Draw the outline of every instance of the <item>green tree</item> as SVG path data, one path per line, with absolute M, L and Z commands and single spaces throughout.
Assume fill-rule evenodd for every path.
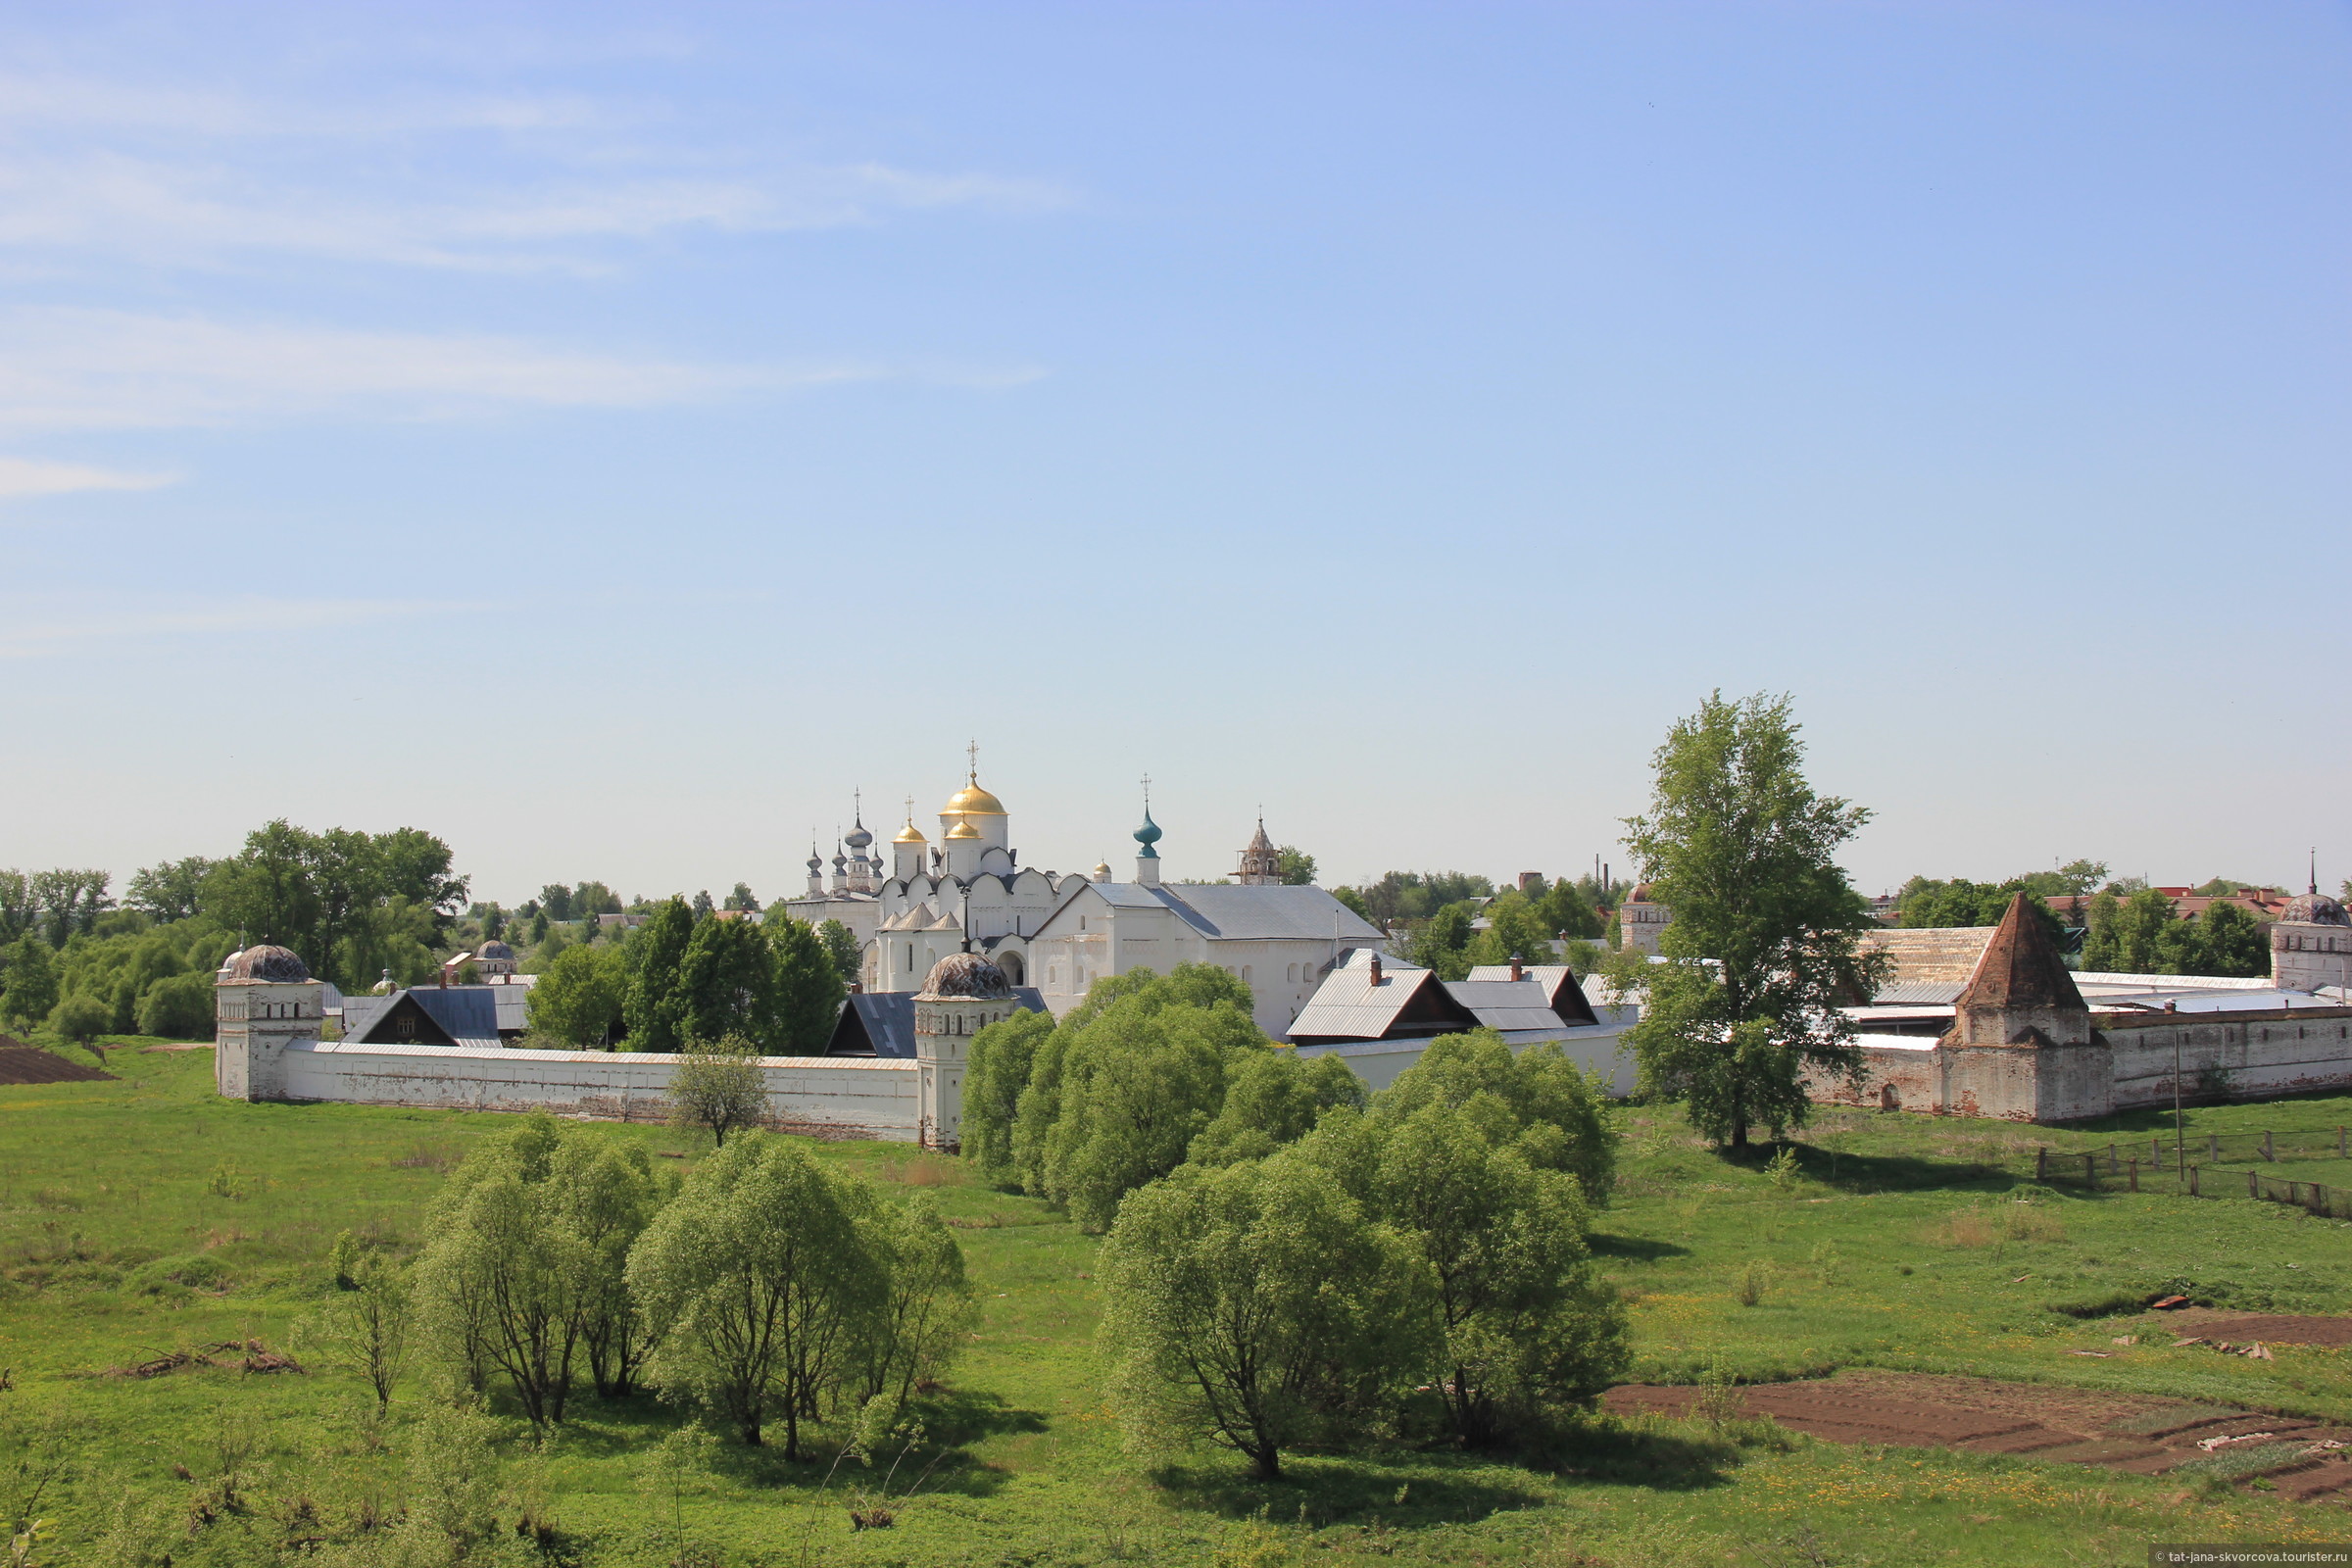
M 542 888 L 539 900 L 540 910 L 552 921 L 568 922 L 574 918 L 572 890 L 563 884 L 549 884 Z
M 1860 1060 L 1841 1004 L 1874 994 L 1886 960 L 1863 955 L 1858 944 L 1875 923 L 1834 858 L 1870 818 L 1867 809 L 1814 792 L 1802 773 L 1802 748 L 1788 699 L 1757 696 L 1733 704 L 1714 694 L 1696 714 L 1676 724 L 1656 754 L 1651 809 L 1627 821 L 1628 841 L 1655 899 L 1675 911 L 1661 938 L 1663 964 L 1626 956 L 1615 972 L 1622 988 L 1643 997 L 1642 1019 L 1628 1032 L 1647 1091 L 1685 1101 L 1693 1126 L 1718 1143 L 1744 1149 L 1751 1126 L 1801 1127 L 1807 1115 L 1806 1071 L 1852 1074 Z
M 609 1048 L 615 1028 L 625 1025 L 629 981 L 625 961 L 619 950 L 573 946 L 562 950 L 544 969 L 526 999 L 531 1029 L 580 1050 Z
M 2068 931 L 2028 877 L 2018 877 L 1999 884 L 1977 883 L 1961 877 L 1942 882 L 1916 876 L 1907 883 L 1898 902 L 1901 925 L 1906 928 L 1929 929 L 1992 926 L 1999 923 L 2017 893 L 2026 893 L 2030 907 L 2054 941 L 2064 944 Z
M 847 987 L 833 956 L 813 927 L 782 913 L 782 904 L 771 906 L 764 927 L 775 954 L 774 1011 L 769 1037 L 770 1049 L 779 1054 L 819 1055 L 826 1052 L 839 1021 Z
M 111 1028 L 113 1021 L 113 1008 L 94 995 L 67 996 L 52 1008 L 47 1020 L 49 1030 L 69 1042 L 86 1047 Z
M 787 1459 L 802 1458 L 801 1423 L 818 1411 L 820 1398 L 858 1371 L 858 1355 L 887 1293 L 887 1279 L 860 1226 L 873 1201 L 852 1179 L 829 1170 L 781 1138 L 745 1138 L 717 1151 L 689 1176 L 677 1198 L 659 1213 L 629 1256 L 628 1281 L 661 1334 L 650 1368 L 656 1384 L 671 1398 L 697 1400 L 730 1423 L 745 1444 L 760 1445 L 772 1418 L 785 1422 Z
M 1277 849 L 1277 868 L 1281 882 L 1286 885 L 1313 885 L 1317 869 L 1315 858 L 1292 846 L 1286 845 Z
M 1544 930 L 1573 940 L 1598 940 L 1604 933 L 1604 920 L 1592 899 L 1579 884 L 1562 880 L 1552 884 L 1537 903 L 1537 915 Z
M 1608 1202 L 1613 1187 L 1617 1133 L 1601 1084 L 1571 1062 L 1555 1044 L 1543 1044 L 1517 1054 L 1493 1030 L 1432 1039 L 1419 1057 L 1375 1102 L 1375 1115 L 1393 1122 L 1433 1104 L 1470 1112 L 1493 1144 L 1512 1148 L 1535 1168 L 1574 1176 L 1588 1203 L 1596 1207 Z
M 552 1129 L 532 1126 L 525 1134 L 470 1155 L 465 1179 L 453 1181 L 434 1209 L 431 1241 L 417 1262 L 417 1286 L 446 1356 L 473 1377 L 485 1366 L 503 1373 L 528 1420 L 541 1430 L 562 1423 L 570 1389 L 581 1319 L 576 1292 L 582 1272 L 578 1240 L 561 1214 L 561 1194 L 544 1178 L 545 1153 L 533 1144 L 556 1139 Z
M 2083 970 L 2093 972 L 2137 973 L 2166 972 L 2177 954 L 2179 940 L 2172 935 L 2177 920 L 2172 901 L 2159 891 L 2143 886 L 2121 899 L 2106 889 L 2091 899 L 2085 909 L 2086 923 L 2082 958 Z
M 722 920 L 706 916 L 697 918 L 680 963 L 677 986 L 682 1004 L 681 1028 L 689 1039 L 712 1042 L 737 1035 L 783 1054 L 786 1050 L 778 1024 L 777 958 L 762 928 L 749 920 Z
M 1188 1148 L 1187 1161 L 1203 1166 L 1221 1166 L 1263 1157 L 1308 1134 L 1326 1110 L 1342 1105 L 1361 1107 L 1365 1099 L 1362 1084 L 1342 1057 L 1328 1054 L 1303 1059 L 1293 1050 L 1240 1052 L 1229 1060 L 1221 1106 Z
M 976 1166 L 986 1181 L 1018 1192 L 1019 1174 L 1013 1158 L 1014 1128 L 1022 1094 L 1027 1089 L 1038 1051 L 1054 1032 L 1055 1022 L 1050 1013 L 1023 1009 L 973 1034 L 968 1048 L 961 1126 L 961 1156 Z
M 960 1247 L 928 1195 L 917 1194 L 904 1205 L 874 1204 L 862 1223 L 865 1244 L 877 1260 L 885 1283 L 879 1306 L 869 1319 L 859 1353 L 862 1373 L 861 1400 L 887 1398 L 893 1411 L 905 1409 L 919 1383 L 942 1376 L 969 1336 L 977 1318 L 975 1297 Z
M 1553 963 L 1558 958 L 1552 947 L 1554 929 L 1544 920 L 1542 904 L 1514 890 L 1501 894 L 1485 908 L 1488 929 L 1475 933 L 1462 952 L 1466 966 L 1508 965 L 1516 956 L 1529 965 Z
M 318 1312 L 300 1326 L 299 1335 L 307 1359 L 316 1354 L 367 1382 L 378 1400 L 378 1409 L 388 1407 L 406 1357 L 413 1308 L 413 1297 L 407 1269 L 377 1251 L 367 1249 L 352 1263 L 348 1287 L 332 1293 Z
M 211 977 L 201 973 L 184 973 L 156 980 L 141 994 L 134 1020 L 136 1031 L 147 1036 L 185 1041 L 211 1038 L 215 1031 L 215 1001 Z
M 761 906 L 746 882 L 738 881 L 720 905 L 724 909 L 749 913 L 758 913 Z
M 1285 1154 L 1211 1171 L 1193 1166 L 1129 1196 L 1101 1256 L 1104 1305 L 1101 1336 L 1113 1403 L 1137 1446 L 1162 1450 L 1200 1440 L 1228 1447 L 1250 1459 L 1260 1478 L 1278 1478 L 1284 1449 L 1348 1430 L 1381 1405 L 1425 1363 L 1431 1323 L 1429 1277 L 1402 1238 L 1373 1220 L 1325 1171 Z
M 692 901 L 692 911 L 699 921 L 712 915 L 715 907 L 708 890 L 700 890 Z
M 218 862 L 201 857 L 190 857 L 177 861 L 165 861 L 134 873 L 125 892 L 125 905 L 149 912 L 162 921 L 175 921 L 194 917 L 201 909 L 205 884 Z
M 708 1044 L 689 1041 L 673 1066 L 667 1092 L 672 1123 L 681 1127 L 704 1127 L 713 1133 L 714 1147 L 723 1148 L 730 1133 L 759 1125 L 767 1114 L 767 1086 L 756 1045 L 738 1034 Z
M 846 987 L 859 982 L 862 963 L 859 946 L 845 925 L 834 919 L 828 919 L 815 926 L 815 932 L 838 977 Z
M 685 1031 L 686 1001 L 681 989 L 680 970 L 697 923 L 682 898 L 673 897 L 657 906 L 631 945 L 635 961 L 625 1012 L 630 1049 L 641 1052 L 669 1053 L 679 1050 Z
M 2225 977 L 2257 977 L 2269 974 L 2271 962 L 2268 922 L 2235 904 L 2217 903 L 2208 906 L 2202 918 L 2192 924 L 2197 936 L 2195 952 L 2199 966 L 2186 972 Z
M 1183 965 L 1166 979 L 1121 998 L 1077 1030 L 1059 1059 L 1058 1112 L 1043 1140 L 1042 1195 L 1065 1206 L 1083 1230 L 1106 1231 L 1124 1195 L 1183 1164 L 1188 1148 L 1220 1110 L 1229 1063 L 1241 1054 L 1269 1048 L 1250 1016 L 1245 988 L 1214 965 Z
M 1531 1164 L 1507 1117 L 1496 1115 L 1491 1096 L 1457 1105 L 1430 1102 L 1406 1112 L 1376 1100 L 1370 1116 L 1335 1113 L 1300 1147 L 1301 1156 L 1321 1163 L 1417 1250 L 1434 1283 L 1441 1340 L 1436 1379 L 1459 1442 L 1468 1446 L 1487 1446 L 1589 1402 L 1621 1375 L 1630 1358 L 1624 1310 L 1611 1290 L 1592 1276 L 1587 1240 L 1589 1214 L 1576 1178 Z
M 664 1195 L 642 1145 L 621 1146 L 573 1134 L 564 1138 L 550 1166 L 562 1220 L 571 1234 L 574 1276 L 572 1295 L 580 1341 L 598 1396 L 614 1398 L 632 1393 L 652 1345 L 652 1327 L 628 1286 L 626 1267 L 629 1252 L 656 1213 Z
M 1472 939 L 1472 906 L 1458 902 L 1438 909 L 1408 944 L 1410 960 L 1436 972 L 1441 980 L 1457 981 L 1466 977 L 1471 963 L 1466 954 Z

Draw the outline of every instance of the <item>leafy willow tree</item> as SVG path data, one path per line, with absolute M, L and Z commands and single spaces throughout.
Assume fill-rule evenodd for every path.
M 123 902 L 127 906 L 147 911 L 160 921 L 170 922 L 190 918 L 201 912 L 204 888 L 218 862 L 204 857 L 189 857 L 176 861 L 167 861 L 136 871 L 127 885 Z
M 1427 919 L 1445 906 L 1492 897 L 1495 890 L 1490 878 L 1456 871 L 1419 872 L 1390 871 L 1375 881 L 1346 891 L 1352 900 L 1349 906 L 1375 924 Z
M 1964 878 L 1937 881 L 1915 876 L 1899 894 L 1900 923 L 1907 928 L 1955 928 L 1998 925 L 2016 894 L 2025 892 L 2030 907 L 2053 939 L 2064 943 L 2067 929 L 2027 877 L 2012 878 L 2000 884 L 1977 883 Z
M 478 1391 L 493 1373 L 502 1374 L 527 1418 L 541 1429 L 563 1422 L 573 1384 L 576 1358 L 586 1352 L 601 1392 L 624 1393 L 644 1357 L 651 1331 L 628 1283 L 624 1259 L 653 1217 L 661 1190 L 642 1149 L 619 1150 L 539 1112 L 505 1134 L 478 1143 L 450 1178 L 431 1209 L 431 1240 L 416 1265 L 416 1298 L 438 1357 Z
M 1629 1360 L 1625 1315 L 1613 1292 L 1592 1274 L 1588 1242 L 1589 1212 L 1578 1178 L 1530 1160 L 1530 1141 L 1494 1096 L 1481 1094 L 1455 1104 L 1439 1096 L 1376 1100 L 1369 1114 L 1335 1113 L 1298 1147 L 1299 1156 L 1328 1170 L 1342 1187 L 1408 1242 L 1433 1281 L 1436 1322 L 1431 1381 L 1443 1396 L 1455 1439 L 1466 1446 L 1487 1446 L 1539 1426 L 1590 1401 L 1621 1375 Z
M 885 1282 L 884 1293 L 861 1337 L 859 1355 L 860 1402 L 884 1398 L 893 1412 L 905 1409 L 920 1382 L 943 1374 L 978 1319 L 975 1298 L 960 1248 L 929 1196 L 917 1194 L 904 1205 L 874 1204 L 860 1224 L 867 1246 L 876 1253 Z
M 1289 844 L 1277 849 L 1277 872 L 1284 885 L 1313 885 L 1317 871 L 1316 858 Z
M 429 833 L 410 827 L 379 835 L 340 828 L 314 833 L 278 818 L 250 834 L 240 855 L 213 865 L 200 886 L 201 910 L 250 943 L 285 945 L 301 956 L 314 974 L 352 989 L 373 982 L 386 967 L 413 979 L 431 966 L 430 952 L 457 911 L 466 906 L 467 878 L 452 874 L 450 847 Z
M 754 1044 L 738 1034 L 710 1043 L 688 1040 L 673 1068 L 667 1091 L 673 1124 L 683 1127 L 704 1127 L 712 1132 L 715 1148 L 724 1148 L 729 1134 L 759 1125 L 767 1114 L 767 1083 Z
M 972 1037 L 968 1050 L 963 1094 L 961 1156 L 975 1165 L 985 1181 L 1015 1192 L 1021 1187 L 1013 1156 L 1013 1132 L 1022 1093 L 1028 1087 L 1038 1051 L 1056 1030 L 1052 1014 L 1021 1009 L 1008 1018 L 981 1029 Z
M 1697 713 L 1677 723 L 1654 756 L 1653 801 L 1647 813 L 1627 820 L 1627 841 L 1655 899 L 1675 911 L 1661 937 L 1662 964 L 1628 954 L 1613 971 L 1621 986 L 1643 997 L 1642 1018 L 1628 1033 L 1647 1092 L 1686 1101 L 1691 1124 L 1716 1143 L 1745 1149 L 1751 1126 L 1801 1127 L 1810 1108 L 1803 1082 L 1808 1072 L 1851 1074 L 1860 1060 L 1841 1004 L 1874 994 L 1886 961 L 1860 952 L 1860 939 L 1875 923 L 1834 858 L 1869 819 L 1868 809 L 1814 792 L 1801 770 L 1803 751 L 1788 699 L 1757 695 L 1732 703 L 1713 693 Z
M 1294 1051 L 1249 1051 L 1238 1054 L 1229 1062 L 1222 1103 L 1217 1112 L 1187 1149 L 1188 1163 L 1217 1167 L 1264 1157 L 1309 1133 L 1325 1111 L 1343 1105 L 1360 1107 L 1366 1101 L 1362 1084 L 1343 1058 L 1329 1054 L 1302 1059 Z
M 1545 1043 L 1517 1054 L 1493 1030 L 1431 1040 L 1419 1059 L 1372 1102 L 1377 1119 L 1397 1121 L 1433 1104 L 1462 1110 L 1473 1116 L 1489 1143 L 1513 1150 L 1536 1169 L 1570 1175 L 1592 1207 L 1605 1205 L 1613 1189 L 1617 1136 L 1600 1083 L 1571 1062 L 1555 1045 Z
M 1198 1440 L 1224 1446 L 1249 1458 L 1261 1478 L 1279 1478 L 1283 1450 L 1348 1430 L 1394 1398 L 1427 1360 L 1429 1276 L 1405 1239 L 1376 1221 L 1325 1172 L 1287 1152 L 1213 1170 L 1191 1166 L 1129 1196 L 1101 1256 L 1105 1305 L 1100 1334 L 1113 1401 L 1134 1445 L 1162 1451 Z
M 112 1027 L 112 1008 L 91 995 L 65 996 L 52 1009 L 46 1021 L 47 1028 L 62 1039 L 86 1047 Z
M 665 1397 L 701 1403 L 731 1425 L 745 1445 L 760 1445 L 771 1422 L 784 1423 L 786 1458 L 801 1458 L 803 1421 L 819 1416 L 823 1400 L 858 1376 L 873 1321 L 888 1298 L 887 1268 L 861 1228 L 873 1200 L 854 1180 L 820 1165 L 794 1145 L 778 1138 L 745 1138 L 717 1151 L 689 1176 L 677 1197 L 659 1213 L 629 1257 L 628 1281 L 662 1336 L 649 1370 Z
M 780 1046 L 777 959 L 761 927 L 747 919 L 720 920 L 706 912 L 697 917 L 680 961 L 676 984 L 682 1033 L 689 1039 L 712 1043 L 735 1035 L 760 1046 Z

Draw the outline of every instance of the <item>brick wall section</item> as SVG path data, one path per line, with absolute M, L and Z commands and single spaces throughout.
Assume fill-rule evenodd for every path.
M 2314 1090 L 2352 1088 L 2352 1007 L 2317 1007 L 2182 1014 L 2093 1012 L 2094 1044 L 2052 1048 L 1945 1046 L 1926 1050 L 1865 1045 L 1863 1078 L 1858 1088 L 1816 1074 L 1808 1081 L 1816 1101 L 1934 1113 L 2039 1122 L 2076 1121 L 2120 1110 L 2172 1103 L 2176 1042 L 2185 1099 L 2250 1101 Z

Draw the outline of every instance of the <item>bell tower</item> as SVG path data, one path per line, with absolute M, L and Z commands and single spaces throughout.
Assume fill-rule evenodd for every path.
M 923 1147 L 951 1151 L 959 1148 L 961 1092 L 972 1036 L 990 1024 L 1008 1018 L 1020 1007 L 1003 969 L 983 956 L 967 952 L 949 955 L 933 965 L 913 1003 L 920 1115 L 918 1138 Z

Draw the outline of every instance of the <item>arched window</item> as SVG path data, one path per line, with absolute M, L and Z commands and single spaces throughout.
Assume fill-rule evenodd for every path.
M 1250 983 L 1252 977 L 1252 970 L 1250 965 L 1246 964 L 1241 967 L 1240 978 L 1246 984 Z
M 1298 977 L 1297 964 L 1286 965 L 1286 983 L 1296 983 Z

